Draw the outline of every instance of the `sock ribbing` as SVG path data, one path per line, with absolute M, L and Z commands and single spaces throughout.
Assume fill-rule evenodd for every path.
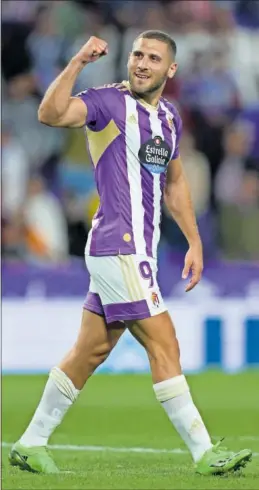
M 189 386 L 184 375 L 180 375 L 173 378 L 154 384 L 153 387 L 156 397 L 158 401 L 163 402 L 180 395 L 188 391 L 189 391 Z
M 80 390 L 76 389 L 73 383 L 63 371 L 58 367 L 53 367 L 51 371 L 50 372 L 49 377 L 53 380 L 57 387 L 60 391 L 63 394 L 72 401 L 72 403 L 75 401 L 80 392 Z

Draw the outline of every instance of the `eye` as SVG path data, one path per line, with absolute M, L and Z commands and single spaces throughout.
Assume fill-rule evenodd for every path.
M 161 61 L 160 60 L 160 58 L 159 57 L 155 55 L 151 55 L 151 60 L 157 62 Z

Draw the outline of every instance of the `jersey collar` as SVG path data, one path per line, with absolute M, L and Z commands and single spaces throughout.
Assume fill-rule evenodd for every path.
M 124 80 L 123 82 L 122 80 L 122 84 L 125 85 L 133 97 L 143 106 L 149 110 L 154 111 L 158 111 L 159 109 L 159 101 L 158 104 L 155 106 L 154 106 L 148 103 L 143 99 L 138 97 L 134 97 L 134 95 L 132 94 L 129 81 Z

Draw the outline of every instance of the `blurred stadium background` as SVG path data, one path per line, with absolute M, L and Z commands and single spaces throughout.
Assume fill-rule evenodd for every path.
M 162 237 L 159 253 L 159 278 L 162 291 L 175 322 L 182 350 L 182 363 L 186 373 L 196 373 L 214 366 L 232 373 L 259 364 L 259 24 L 259 2 L 254 0 L 123 1 L 50 1 L 2 0 L 2 292 L 3 348 L 2 365 L 4 373 L 45 372 L 62 357 L 76 337 L 80 321 L 82 303 L 88 287 L 89 279 L 83 261 L 84 248 L 92 217 L 98 205 L 98 198 L 86 151 L 83 130 L 52 129 L 37 122 L 37 108 L 46 89 L 78 49 L 92 34 L 103 38 L 109 43 L 109 56 L 97 63 L 89 65 L 78 78 L 75 91 L 127 78 L 126 63 L 133 39 L 140 31 L 153 28 L 164 30 L 171 34 L 177 43 L 179 69 L 176 76 L 166 87 L 165 96 L 179 108 L 184 124 L 181 153 L 188 177 L 204 247 L 205 265 L 204 277 L 200 285 L 186 297 L 180 275 L 187 244 L 182 234 L 164 210 L 162 224 Z M 148 363 L 143 349 L 126 334 L 101 370 L 148 372 Z

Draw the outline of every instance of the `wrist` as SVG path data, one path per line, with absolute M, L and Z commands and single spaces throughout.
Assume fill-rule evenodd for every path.
M 73 67 L 79 72 L 87 65 L 87 62 L 83 62 L 80 58 L 77 57 L 77 55 L 73 57 L 72 57 L 69 63 L 69 65 Z
M 199 235 L 196 235 L 198 236 L 191 238 L 193 239 L 188 239 L 189 248 L 190 247 L 197 247 L 195 248 L 199 247 L 202 248 L 202 244 L 201 239 Z

